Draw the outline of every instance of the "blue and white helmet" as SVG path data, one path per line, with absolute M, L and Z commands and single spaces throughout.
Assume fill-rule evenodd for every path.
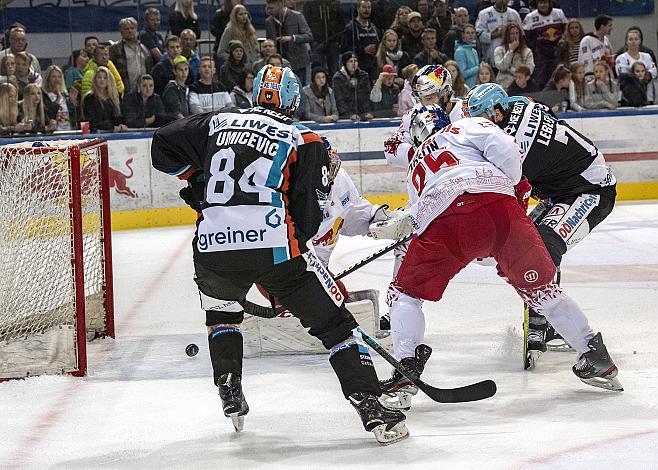
M 427 105 L 413 111 L 411 118 L 410 133 L 415 146 L 418 147 L 428 138 L 435 133 L 442 129 L 450 123 L 450 118 L 441 107 L 433 105 Z
M 253 104 L 281 110 L 290 113 L 294 112 L 298 107 L 300 99 L 300 87 L 297 78 L 290 68 L 286 67 L 277 67 L 269 64 L 261 68 L 254 80 L 253 87 Z
M 464 98 L 464 116 L 479 116 L 484 113 L 493 119 L 495 108 L 499 105 L 503 110 L 507 110 L 509 105 L 509 99 L 508 95 L 500 85 L 493 83 L 487 83 L 478 85 L 469 91 Z

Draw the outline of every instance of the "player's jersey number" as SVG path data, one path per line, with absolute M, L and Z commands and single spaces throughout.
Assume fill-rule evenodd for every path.
M 209 204 L 225 204 L 235 195 L 235 180 L 228 174 L 234 170 L 235 154 L 231 148 L 225 148 L 219 150 L 213 155 L 210 166 L 211 177 L 209 179 L 206 190 L 206 199 Z M 241 191 L 247 193 L 257 193 L 259 202 L 271 203 L 274 188 L 267 187 L 266 183 L 272 167 L 273 161 L 263 157 L 259 157 L 245 168 L 243 174 L 237 182 Z
M 428 170 L 432 173 L 436 173 L 443 168 L 454 166 L 459 164 L 459 161 L 455 155 L 447 149 L 436 155 L 432 152 L 427 154 L 412 172 L 412 183 L 418 195 L 420 195 L 424 189 Z

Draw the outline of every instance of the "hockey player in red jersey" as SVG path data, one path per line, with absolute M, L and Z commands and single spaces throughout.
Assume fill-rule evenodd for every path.
M 427 357 L 418 354 L 418 346 L 422 343 L 425 323 L 420 300 L 440 301 L 450 280 L 474 259 L 492 257 L 497 261 L 499 274 L 507 279 L 526 303 L 548 318 L 557 330 L 581 354 L 572 371 L 586 384 L 613 390 L 623 390 L 617 376 L 617 368 L 608 354 L 600 334 L 593 331 L 580 307 L 553 282 L 555 266 L 538 232 L 524 210 L 529 194 L 527 190 L 515 191 L 515 186 L 521 182 L 521 160 L 520 149 L 513 139 L 492 122 L 481 117 L 463 119 L 452 125 L 441 108 L 429 107 L 416 112 L 411 123 L 411 135 L 417 148 L 409 167 L 407 182 L 412 204 L 408 210 L 408 217 L 397 219 L 395 224 L 386 223 L 371 227 L 372 232 L 380 231 L 380 238 L 389 231 L 394 239 L 406 230 L 416 233 L 393 283 L 399 292 L 398 300 L 391 309 L 391 328 L 395 353 L 406 366 L 422 373 Z M 382 383 L 384 392 L 394 393 L 407 380 L 395 371 L 393 377 Z M 400 405 L 408 407 L 409 402 Z
M 224 413 L 240 431 L 249 410 L 242 387 L 243 340 L 240 329 L 247 292 L 256 282 L 278 298 L 329 351 L 329 361 L 336 374 L 345 397 L 356 409 L 366 430 L 373 432 L 380 444 L 391 444 L 409 436 L 403 413 L 383 407 L 378 400 L 380 386 L 367 348 L 358 342 L 351 331 L 358 325 L 344 305 L 344 298 L 324 267 L 308 248 L 307 242 L 317 233 L 323 215 L 318 196 L 329 193 L 331 181 L 327 151 L 318 135 L 293 121 L 292 117 L 299 102 L 299 83 L 290 69 L 265 65 L 254 80 L 253 100 L 255 108 L 199 114 L 182 119 L 157 130 L 154 135 L 151 153 L 153 166 L 160 171 L 189 180 L 201 214 L 193 243 L 195 278 L 206 315 L 210 357 L 213 369 L 213 382 L 218 388 Z

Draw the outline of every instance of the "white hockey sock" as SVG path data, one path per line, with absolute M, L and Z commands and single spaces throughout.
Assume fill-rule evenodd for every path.
M 390 309 L 391 325 L 394 353 L 396 359 L 400 360 L 407 357 L 415 357 L 415 347 L 423 341 L 425 326 L 425 319 L 422 310 L 422 300 L 415 298 L 403 293 L 399 293 L 393 301 Z
M 543 288 L 531 293 L 533 300 L 532 307 L 539 313 L 545 316 L 550 323 L 554 328 L 564 339 L 569 344 L 580 353 L 589 351 L 587 344 L 595 334 L 589 325 L 587 318 L 581 308 L 577 305 L 575 301 L 565 294 L 559 286 L 552 283 Z

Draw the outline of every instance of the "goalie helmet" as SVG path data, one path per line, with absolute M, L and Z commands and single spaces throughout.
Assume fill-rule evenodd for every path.
M 325 136 L 321 136 L 322 140 L 327 151 L 329 156 L 329 163 L 328 174 L 329 182 L 331 185 L 334 181 L 341 166 L 341 161 L 340 157 L 335 149 L 331 144 Z
M 420 102 L 420 97 L 429 96 L 436 93 L 439 97 L 441 103 L 447 103 L 453 95 L 452 80 L 449 72 L 442 65 L 432 64 L 423 67 L 414 75 L 411 86 L 412 90 L 412 96 L 416 102 Z
M 421 107 L 413 112 L 411 119 L 410 133 L 415 146 L 418 147 L 428 138 L 435 133 L 442 129 L 450 123 L 450 118 L 441 107 L 430 105 Z
M 254 80 L 252 96 L 254 105 L 258 105 L 283 111 L 290 116 L 297 109 L 300 99 L 300 87 L 297 78 L 290 68 L 286 67 L 278 67 L 267 64 L 261 69 Z
M 491 118 L 493 118 L 496 107 L 500 107 L 505 112 L 509 106 L 509 99 L 508 95 L 500 85 L 493 83 L 486 83 L 477 86 L 468 92 L 464 99 L 465 106 L 463 115 L 475 117 L 485 113 Z

